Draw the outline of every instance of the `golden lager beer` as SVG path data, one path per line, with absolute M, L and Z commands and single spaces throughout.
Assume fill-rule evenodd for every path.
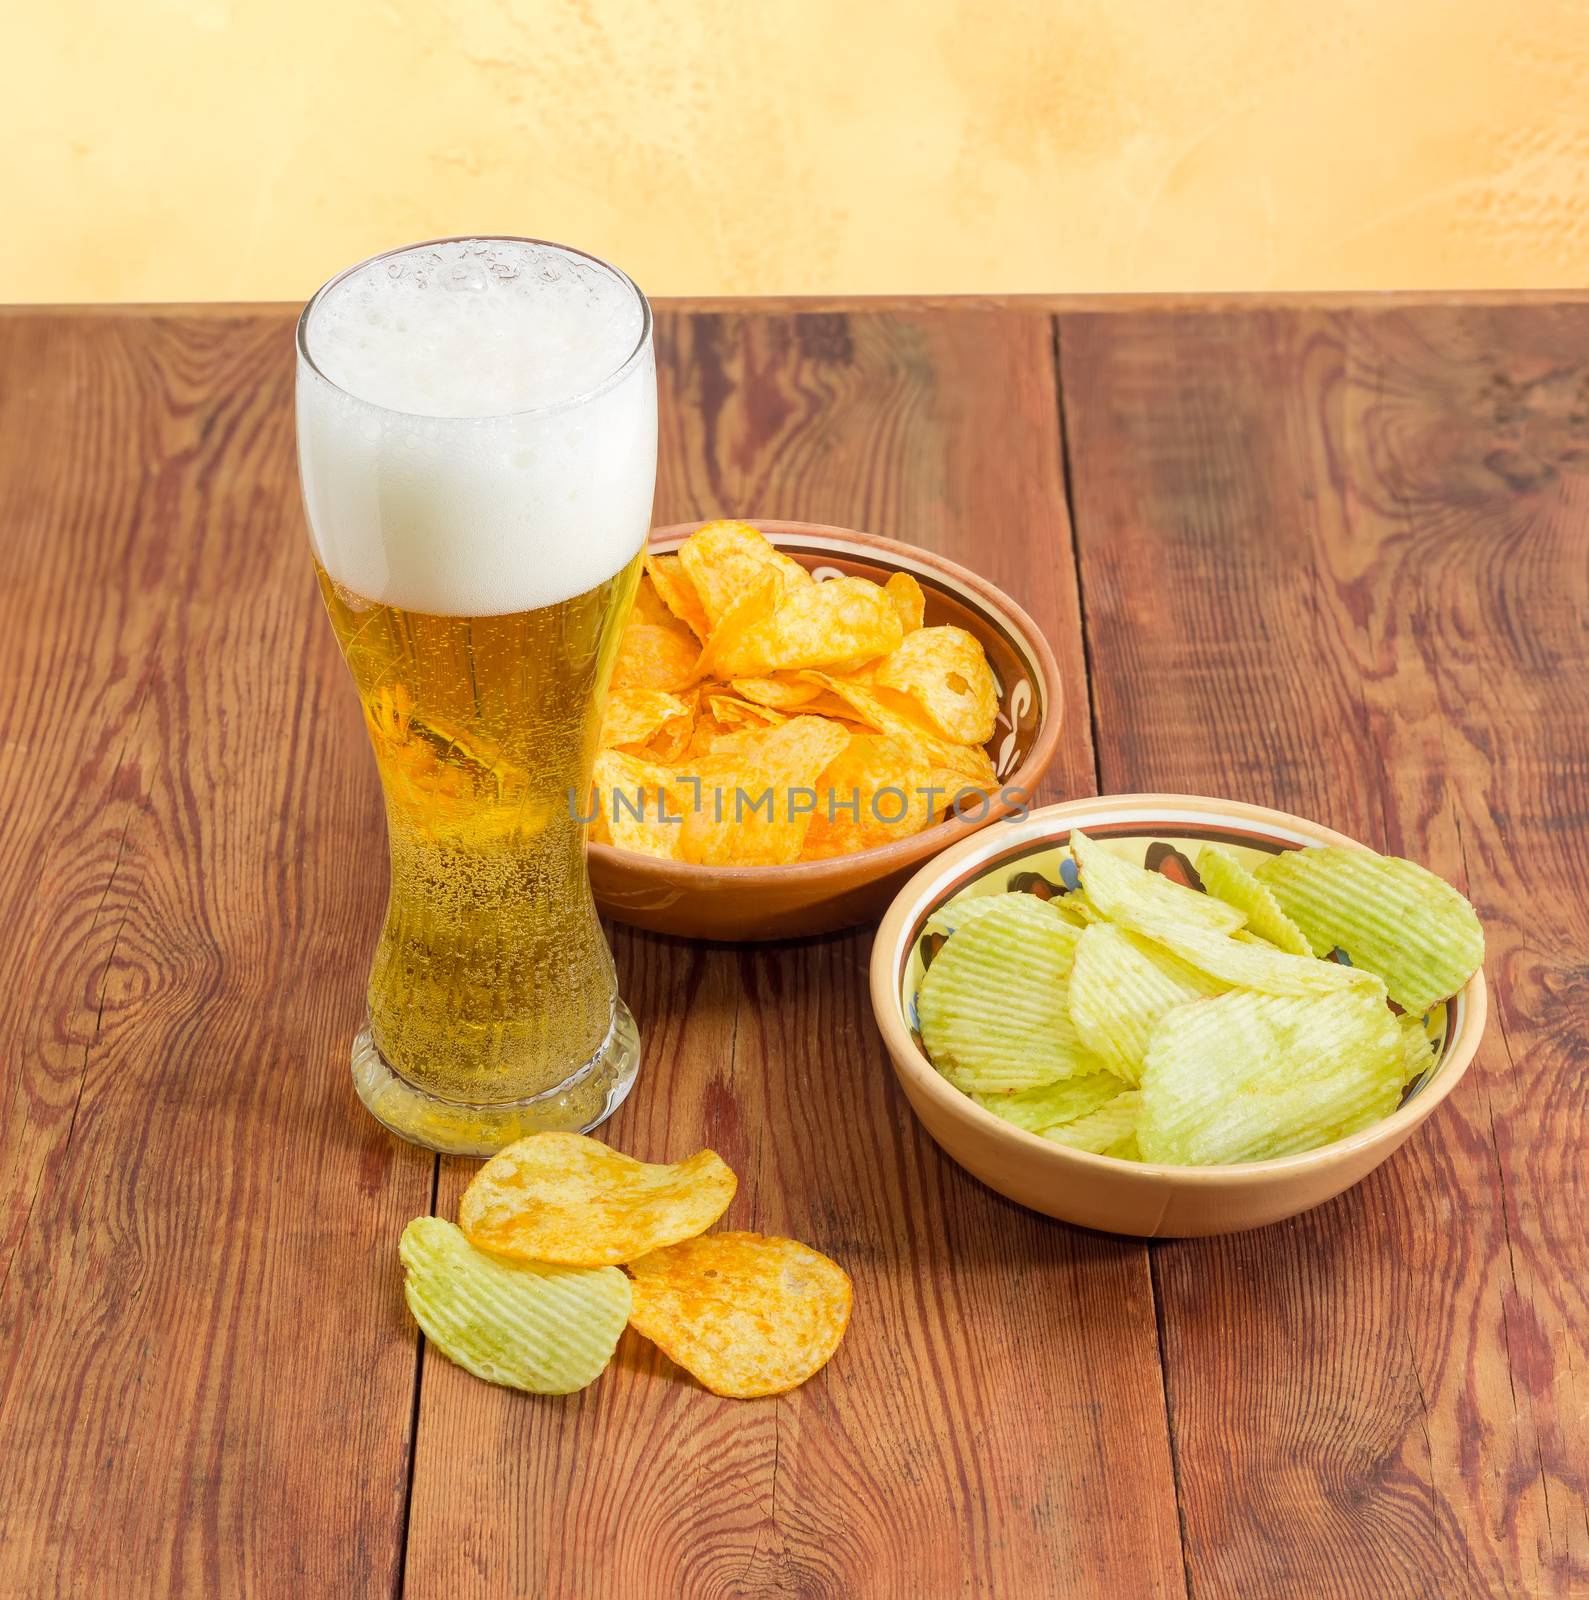
M 354 1080 L 367 1107 L 394 1132 L 438 1149 L 485 1154 L 536 1128 L 590 1128 L 622 1101 L 638 1065 L 638 1037 L 621 999 L 586 877 L 582 817 L 613 653 L 636 586 L 655 472 L 655 383 L 648 307 L 633 285 L 613 269 L 566 249 L 520 240 L 455 240 L 400 251 L 344 273 L 311 301 L 301 322 L 298 398 L 300 465 L 322 596 L 360 697 L 384 792 L 391 864 L 390 897 L 368 984 L 368 1021 L 353 1045 Z

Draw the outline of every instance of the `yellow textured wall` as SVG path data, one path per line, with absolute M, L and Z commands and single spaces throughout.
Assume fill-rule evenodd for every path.
M 393 243 L 460 230 L 526 232 L 573 241 L 619 261 L 653 294 L 1309 287 L 1566 286 L 1589 280 L 1589 0 L 699 0 L 59 0 L 8 8 L 0 72 L 1 300 L 299 299 L 334 269 Z

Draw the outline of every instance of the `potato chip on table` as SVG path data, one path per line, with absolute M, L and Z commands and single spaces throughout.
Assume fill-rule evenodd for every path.
M 630 1324 L 713 1393 L 736 1399 L 783 1393 L 806 1381 L 830 1359 L 844 1336 L 851 1310 L 852 1286 L 846 1273 L 830 1258 L 791 1239 L 729 1231 L 691 1239 L 630 1262 L 633 1297 Z
M 622 1263 L 702 1232 L 720 1217 L 732 1199 L 738 1183 L 733 1172 L 713 1151 L 703 1150 L 685 1160 L 667 1164 L 645 1163 L 580 1134 L 541 1132 L 517 1141 L 490 1159 L 473 1178 L 459 1204 L 459 1224 L 472 1244 L 515 1259 L 588 1266 Z
M 409 1222 L 399 1244 L 406 1302 L 424 1334 L 446 1358 L 486 1381 L 543 1394 L 572 1393 L 590 1384 L 607 1366 L 632 1309 L 631 1282 L 615 1267 L 581 1268 L 508 1260 L 474 1246 L 455 1225 L 428 1215 Z

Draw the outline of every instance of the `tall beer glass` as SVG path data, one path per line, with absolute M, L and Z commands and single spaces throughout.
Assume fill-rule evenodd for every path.
M 447 1152 L 487 1154 L 531 1130 L 592 1128 L 624 1099 L 638 1064 L 638 1038 L 597 919 L 584 864 L 582 816 L 613 654 L 636 586 L 653 497 L 656 451 L 655 371 L 649 305 L 626 275 L 573 249 L 519 238 L 437 240 L 379 256 L 332 279 L 308 304 L 298 326 L 297 419 L 301 481 L 323 599 L 361 700 L 384 791 L 391 863 L 390 896 L 368 983 L 368 1019 L 353 1045 L 354 1083 L 367 1109 L 401 1137 Z

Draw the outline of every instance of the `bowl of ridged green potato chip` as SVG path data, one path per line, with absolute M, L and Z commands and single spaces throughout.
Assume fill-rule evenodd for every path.
M 1487 1015 L 1483 934 L 1471 904 L 1423 864 L 1381 854 L 1308 820 L 1244 803 L 1187 796 L 1142 794 L 1071 801 L 989 829 L 940 855 L 906 884 L 882 921 L 870 961 L 873 1009 L 908 1101 L 936 1142 L 972 1175 L 1021 1205 L 1084 1227 L 1138 1236 L 1195 1236 L 1253 1228 L 1294 1215 L 1341 1193 L 1387 1159 L 1452 1091 L 1472 1061 Z

